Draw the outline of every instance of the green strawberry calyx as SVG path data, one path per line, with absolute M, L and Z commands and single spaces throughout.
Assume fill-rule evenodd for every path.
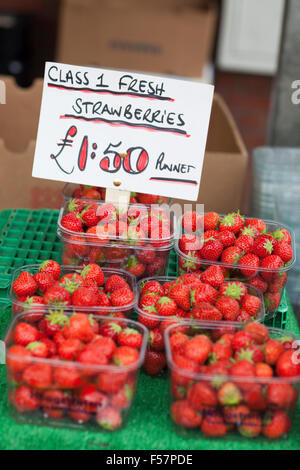
M 224 386 L 225 390 L 222 394 L 222 404 L 224 404 L 230 406 L 237 405 L 241 402 L 242 396 L 240 391 L 236 385 L 230 382 L 225 385 Z
M 50 325 L 58 325 L 62 327 L 69 323 L 69 317 L 63 313 L 63 311 L 50 310 L 50 312 L 47 316 L 46 314 L 46 318 L 50 323 Z
M 40 341 L 37 341 L 29 343 L 26 347 L 26 349 L 30 350 L 32 352 L 37 348 L 43 344 L 44 343 L 38 342 Z
M 80 281 L 75 281 L 75 274 L 72 278 L 72 279 L 65 278 L 63 282 L 59 284 L 60 286 L 66 290 L 71 294 L 73 294 L 73 292 L 77 290 L 81 283 Z
M 254 355 L 254 351 L 248 348 L 243 348 L 238 351 L 236 356 L 237 360 L 237 362 L 244 360 L 246 360 L 251 363 L 254 364 L 253 355 Z
M 231 297 L 237 300 L 241 300 L 244 291 L 243 286 L 241 283 L 231 283 L 227 284 L 224 291 L 224 295 Z
M 125 336 L 134 335 L 138 335 L 139 333 L 139 332 L 132 328 L 128 328 L 130 327 L 126 328 L 123 330 L 123 334 L 127 335 Z

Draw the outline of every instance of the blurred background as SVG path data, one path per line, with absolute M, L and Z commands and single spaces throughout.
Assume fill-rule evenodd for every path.
M 4 142 L 3 149 L 9 150 L 11 168 L 17 153 L 26 152 L 30 141 L 35 138 L 41 94 L 41 81 L 35 80 L 43 76 L 45 60 L 75 64 L 117 68 L 185 77 L 214 84 L 216 93 L 213 109 L 199 198 L 208 210 L 227 211 L 240 208 L 243 213 L 276 220 L 291 226 L 300 237 L 300 142 L 298 93 L 300 74 L 300 2 L 296 0 L 6 0 L 0 0 L 0 75 L 14 77 L 19 87 L 25 87 L 28 93 L 17 90 L 14 81 L 8 82 L 6 115 L 0 114 L 0 139 Z M 22 183 L 32 198 L 22 203 L 33 208 L 58 206 L 56 182 L 38 186 L 27 172 L 28 160 L 24 166 Z M 300 258 L 298 254 L 299 263 L 289 278 L 289 293 L 295 306 L 300 303 L 299 276 Z M 14 109 L 15 129 L 13 134 L 6 125 L 11 107 L 21 104 L 31 117 L 24 128 L 24 115 Z M 10 180 L 8 167 L 0 192 L 1 208 L 5 207 L 6 186 Z M 21 202 L 17 194 L 14 206 Z M 17 131 L 19 139 L 14 139 Z M 12 205 L 10 196 L 8 204 Z

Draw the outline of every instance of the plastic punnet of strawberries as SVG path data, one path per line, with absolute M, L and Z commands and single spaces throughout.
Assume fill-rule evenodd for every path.
M 60 321 L 53 324 L 45 317 L 40 318 L 41 311 L 31 311 L 29 322 L 27 314 L 19 314 L 14 320 L 6 336 L 7 353 L 6 358 L 10 405 L 12 416 L 18 421 L 40 424 L 64 425 L 73 424 L 81 425 L 87 423 L 111 432 L 123 425 L 135 393 L 137 374 L 144 357 L 148 332 L 145 327 L 129 320 L 102 317 L 77 313 L 73 314 L 62 310 L 56 314 Z
M 27 265 L 15 271 L 11 291 L 13 306 L 13 312 L 16 313 L 34 308 L 53 310 L 63 307 L 72 307 L 78 311 L 85 311 L 104 315 L 117 314 L 124 314 L 129 315 L 136 300 L 136 284 L 134 276 L 127 272 L 120 270 L 114 270 L 107 268 L 102 268 L 95 263 L 87 264 L 79 270 L 69 266 L 62 266 L 54 260 L 47 260 L 38 265 Z
M 63 243 L 63 263 L 70 265 L 80 265 L 84 263 L 97 263 L 105 266 L 120 267 L 132 273 L 137 277 L 164 274 L 167 266 L 170 249 L 173 245 L 174 239 L 173 223 L 174 215 L 170 213 L 168 206 L 131 204 L 127 207 L 110 203 L 95 202 L 79 199 L 73 199 L 65 202 L 60 214 L 58 222 L 58 234 Z
M 193 430 L 208 437 L 222 437 L 235 432 L 247 438 L 255 438 L 259 435 L 269 439 L 280 438 L 288 433 L 292 424 L 293 412 L 298 399 L 300 375 L 300 366 L 298 346 L 294 349 L 295 336 L 277 329 L 268 328 L 261 323 L 253 322 L 240 329 L 223 325 L 213 326 L 204 323 L 188 322 L 182 325 L 172 326 L 166 331 L 166 346 L 171 379 L 171 397 L 170 414 L 172 419 L 182 431 Z
M 241 278 L 248 281 L 248 283 L 260 289 L 264 294 L 266 312 L 275 312 L 281 301 L 281 292 L 287 281 L 287 272 L 295 261 L 292 233 L 285 227 L 273 222 L 266 222 L 260 219 L 243 217 L 237 212 L 233 212 L 226 215 L 220 215 L 215 212 L 208 212 L 204 214 L 197 214 L 194 210 L 184 214 L 181 220 L 181 229 L 184 233 L 180 236 L 176 249 L 179 256 L 178 262 L 180 273 L 198 271 L 213 263 L 221 266 L 226 278 Z
M 105 201 L 106 189 L 102 187 L 86 185 L 76 185 L 68 183 L 64 186 L 63 195 L 68 199 L 72 198 L 77 199 L 87 199 L 100 200 Z M 168 204 L 168 198 L 162 196 L 140 193 L 131 192 L 130 203 L 151 204 Z
M 240 281 L 225 282 L 224 276 L 220 266 L 211 266 L 201 273 L 186 273 L 177 278 L 167 277 L 148 278 L 139 282 L 138 287 L 139 296 L 137 312 L 139 322 L 145 325 L 150 331 L 148 345 L 144 367 L 151 376 L 160 372 L 166 366 L 166 360 L 163 333 L 169 325 L 188 319 L 206 321 L 248 322 L 254 319 L 263 321 L 264 315 L 263 301 L 261 292 L 257 289 Z

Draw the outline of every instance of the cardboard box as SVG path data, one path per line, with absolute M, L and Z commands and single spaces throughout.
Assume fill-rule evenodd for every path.
M 216 3 L 211 0 L 154 0 L 150 2 L 146 0 L 62 0 L 57 52 L 57 61 L 81 65 L 91 65 L 156 73 L 171 74 L 194 77 L 201 77 L 204 65 L 210 61 L 214 41 L 217 15 Z
M 30 88 L 24 89 L 18 87 L 13 79 L 8 77 L 0 77 L 5 82 L 7 93 L 5 105 L 0 105 L 0 150 L 1 160 L 0 183 L 0 209 L 17 207 L 30 208 L 59 208 L 62 200 L 61 193 L 64 183 L 33 178 L 31 177 L 34 151 L 34 139 L 36 138 L 42 91 L 42 80 L 37 80 Z M 220 96 L 214 95 L 212 112 L 198 202 L 205 204 L 205 209 L 226 212 L 241 207 L 248 156 L 240 134 L 229 110 Z M 178 200 L 181 204 L 191 202 Z
M 59 208 L 62 201 L 61 193 L 64 183 L 33 178 L 31 177 L 35 144 L 41 101 L 43 80 L 39 79 L 29 88 L 19 88 L 12 77 L 0 77 L 6 84 L 6 104 L 0 104 L 0 156 L 1 160 L 0 181 L 0 209 L 11 208 Z

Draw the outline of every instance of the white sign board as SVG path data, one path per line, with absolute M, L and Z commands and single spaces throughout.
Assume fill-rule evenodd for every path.
M 48 62 L 45 68 L 44 86 L 35 155 L 32 175 L 35 177 L 160 195 L 191 200 L 197 200 L 213 96 L 213 86 L 190 81 L 122 71 L 68 65 Z

